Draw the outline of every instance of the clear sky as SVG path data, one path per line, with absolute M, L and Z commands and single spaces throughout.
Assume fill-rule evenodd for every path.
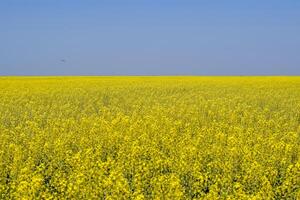
M 0 75 L 300 75 L 300 0 L 146 0 L 0 0 Z

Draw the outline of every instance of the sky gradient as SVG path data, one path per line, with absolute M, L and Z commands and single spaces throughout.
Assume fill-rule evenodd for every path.
M 228 0 L 224 1 L 208 0 L 109 0 L 1 0 L 0 4 L 0 75 L 171 75 L 300 75 L 300 0 Z

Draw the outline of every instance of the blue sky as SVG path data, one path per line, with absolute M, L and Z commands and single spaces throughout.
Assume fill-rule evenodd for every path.
M 90 0 L 0 0 L 0 75 L 300 75 L 300 1 L 292 0 L 180 0 Z

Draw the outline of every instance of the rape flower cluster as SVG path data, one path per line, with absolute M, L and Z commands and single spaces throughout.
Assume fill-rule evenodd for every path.
M 0 199 L 300 199 L 300 77 L 30 77 L 0 77 Z

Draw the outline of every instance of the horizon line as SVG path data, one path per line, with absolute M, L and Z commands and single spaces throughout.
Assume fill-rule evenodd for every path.
M 92 74 L 94 75 L 86 74 L 53 74 L 45 75 L 47 74 L 36 75 L 32 74 L 16 75 L 13 74 L 9 75 L 1 75 L 0 73 L 0 77 L 295 77 L 300 76 L 300 74 L 292 74 L 294 75 L 288 74 L 228 74 L 224 75 L 218 74 L 125 74 Z

